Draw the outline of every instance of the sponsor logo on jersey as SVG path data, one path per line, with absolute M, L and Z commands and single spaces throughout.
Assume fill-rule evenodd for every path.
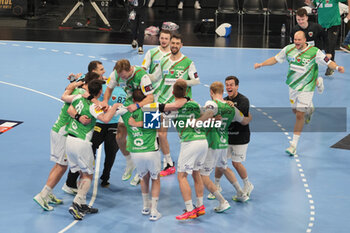
M 144 66 L 146 62 L 146 59 L 144 59 L 142 63 L 142 66 Z
M 196 72 L 195 71 L 194 76 L 197 80 L 198 76 L 198 73 Z
M 160 64 L 160 60 L 154 60 L 153 63 L 156 64 Z
M 327 64 L 330 60 L 326 55 L 324 58 L 324 60 Z
M 147 86 L 143 86 L 144 92 L 147 92 L 145 93 L 152 91 L 153 87 L 152 84 L 148 84 Z
M 163 70 L 163 74 L 169 74 L 169 70 Z
M 175 74 L 174 73 L 174 70 L 170 71 L 171 75 Z
M 160 117 L 161 115 L 159 111 L 158 110 L 155 112 L 146 112 L 145 110 L 144 115 L 144 122 L 143 127 L 149 129 L 159 129 L 161 125 Z
M 298 58 L 296 59 L 299 64 L 301 60 L 301 58 L 300 57 L 296 57 Z
M 295 61 L 295 57 L 288 57 L 289 61 L 294 62 Z
M 9 130 L 22 123 L 24 122 L 18 121 L 4 120 L 0 119 L 0 134 L 4 133 Z
M 311 31 L 309 32 L 308 33 L 309 37 L 313 37 L 313 32 Z
M 116 96 L 113 95 L 112 98 L 113 101 L 116 100 Z

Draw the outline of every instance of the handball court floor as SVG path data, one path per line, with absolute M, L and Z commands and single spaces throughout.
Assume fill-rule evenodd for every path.
M 253 65 L 275 55 L 279 50 L 269 49 L 184 47 L 181 51 L 194 61 L 202 83 L 193 88 L 193 98 L 202 105 L 210 98 L 208 86 L 214 81 L 223 81 L 227 75 L 236 75 L 240 80 L 239 91 L 250 99 L 253 120 L 251 124 L 252 134 L 245 163 L 251 182 L 256 186 L 248 203 L 232 202 L 233 188 L 224 177 L 221 181 L 224 197 L 231 203 L 231 209 L 221 214 L 214 213 L 213 209 L 218 202 L 205 199 L 206 214 L 196 219 L 182 222 L 175 220 L 175 216 L 182 213 L 184 206 L 175 174 L 161 179 L 161 189 L 159 209 L 163 216 L 159 221 L 151 222 L 141 214 L 142 200 L 139 188 L 121 180 L 126 161 L 119 151 L 112 171 L 109 188 L 102 188 L 94 182 L 87 199 L 100 210 L 98 214 L 86 216 L 83 221 L 76 222 L 68 212 L 73 197 L 61 191 L 65 176 L 54 190 L 55 195 L 65 202 L 50 212 L 43 211 L 32 199 L 42 188 L 53 165 L 49 160 L 49 140 L 50 130 L 58 115 L 62 104 L 59 98 L 68 82 L 66 78 L 69 73 L 86 72 L 88 63 L 92 60 L 102 60 L 108 77 L 117 59 L 126 58 L 133 64 L 140 65 L 143 57 L 139 55 L 127 45 L 6 41 L 0 41 L 1 66 L 0 83 L 0 120 L 24 122 L 0 135 L 1 164 L 0 232 L 130 232 L 177 232 L 181 233 L 230 232 L 241 233 L 254 232 L 281 232 L 285 233 L 310 232 L 349 232 L 350 186 L 350 155 L 348 150 L 334 149 L 329 147 L 349 134 L 349 126 L 338 127 L 341 122 L 349 122 L 350 59 L 349 54 L 337 51 L 337 64 L 345 66 L 346 74 L 335 73 L 332 78 L 324 78 L 325 90 L 322 95 L 315 93 L 314 100 L 316 111 L 310 124 L 302 135 L 298 147 L 298 156 L 290 157 L 284 152 L 292 135 L 291 128 L 295 119 L 291 112 L 288 97 L 288 88 L 285 82 L 287 64 L 279 64 L 254 71 Z M 179 140 L 176 132 L 170 132 L 168 137 L 172 156 L 176 162 L 179 152 Z M 104 158 L 104 152 L 99 151 L 96 162 L 96 173 L 100 173 Z M 316 109 L 338 107 L 344 110 L 343 114 L 332 114 L 332 109 L 321 113 Z M 318 130 L 311 127 L 317 124 L 329 126 L 330 130 Z M 324 74 L 325 67 L 320 67 L 320 75 Z M 152 46 L 144 46 L 147 51 Z

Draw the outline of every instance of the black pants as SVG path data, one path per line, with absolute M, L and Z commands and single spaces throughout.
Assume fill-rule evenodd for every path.
M 325 46 L 325 50 L 327 54 L 331 54 L 332 56 L 331 60 L 335 61 L 335 50 L 338 38 L 340 28 L 339 24 L 338 26 L 333 26 L 327 29 L 325 29 L 327 33 L 327 40 Z
M 104 142 L 105 158 L 104 167 L 103 172 L 100 178 L 101 180 L 108 181 L 110 177 L 110 173 L 113 166 L 115 160 L 116 154 L 119 149 L 118 145 L 116 141 L 116 135 L 117 123 L 113 124 L 96 123 L 94 132 L 91 140 L 92 144 L 92 148 L 95 156 L 97 148 Z M 69 187 L 76 188 L 76 182 L 79 176 L 79 172 L 73 173 L 69 170 L 67 178 L 66 183 Z
M 136 13 L 135 19 L 130 19 L 130 23 L 133 37 L 133 40 L 137 40 L 139 48 L 140 47 L 142 47 L 144 43 L 144 34 L 146 27 L 145 20 L 146 22 L 146 7 L 136 8 L 131 7 L 130 13 L 133 9 Z

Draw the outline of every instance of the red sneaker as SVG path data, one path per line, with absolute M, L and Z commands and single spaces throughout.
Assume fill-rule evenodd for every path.
M 202 206 L 196 207 L 195 210 L 197 214 L 197 216 L 200 216 L 205 214 L 205 207 L 203 204 Z
M 191 210 L 193 211 L 187 212 L 185 209 L 184 212 L 182 215 L 176 216 L 177 221 L 178 220 L 182 220 L 193 219 L 198 217 L 197 214 L 196 209 Z
M 176 162 L 173 162 L 173 166 L 170 166 L 168 163 L 167 166 L 163 169 L 164 170 L 160 172 L 160 176 L 162 177 L 170 175 L 175 173 L 176 172 L 175 163 Z

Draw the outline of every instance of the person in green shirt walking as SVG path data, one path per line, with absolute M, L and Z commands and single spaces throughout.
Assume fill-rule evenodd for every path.
M 289 62 L 289 66 L 286 83 L 289 87 L 289 96 L 293 112 L 296 116 L 296 122 L 294 126 L 294 132 L 292 141 L 290 142 L 290 146 L 285 151 L 290 155 L 296 155 L 296 149 L 299 138 L 304 125 L 305 120 L 307 124 L 310 121 L 311 115 L 314 110 L 312 102 L 314 91 L 317 84 L 316 82 L 318 75 L 318 64 L 322 64 L 328 66 L 330 69 L 339 71 L 340 73 L 344 73 L 345 69 L 329 59 L 324 53 L 317 48 L 307 44 L 305 34 L 303 31 L 297 31 L 294 36 L 294 44 L 291 44 L 283 48 L 277 55 L 266 60 L 262 63 L 255 63 L 254 68 L 257 69 L 266 66 L 270 66 L 285 61 Z M 318 88 L 321 87 L 319 82 Z

